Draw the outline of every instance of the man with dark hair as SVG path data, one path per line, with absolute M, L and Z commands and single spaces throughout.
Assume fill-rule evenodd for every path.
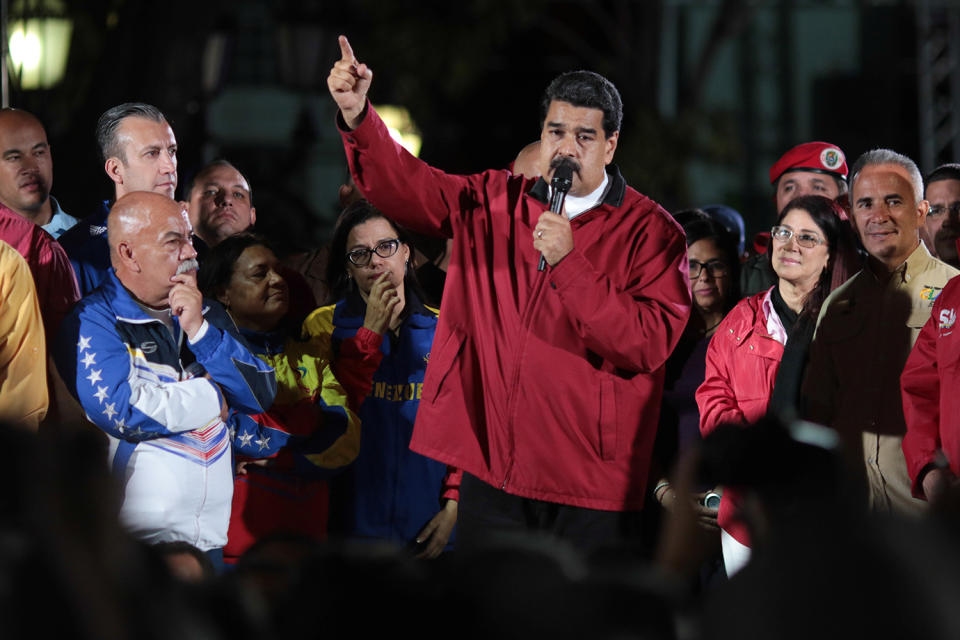
M 96 128 L 96 137 L 103 157 L 105 173 L 115 184 L 115 201 L 133 191 L 150 191 L 173 198 L 177 183 L 177 143 L 173 132 L 162 112 L 154 106 L 143 103 L 125 103 L 109 109 L 100 116 Z M 82 221 L 59 239 L 69 257 L 84 296 L 100 285 L 110 268 L 109 249 L 106 236 L 106 222 L 111 202 L 105 201 L 97 212 Z
M 62 247 L 43 228 L 0 203 L 0 239 L 14 247 L 26 260 L 33 275 L 47 337 L 51 340 L 55 335 L 60 323 L 71 307 L 79 298 L 77 282 L 67 256 Z
M 775 218 L 791 200 L 804 195 L 820 195 L 833 199 L 839 199 L 847 194 L 847 164 L 844 154 L 837 146 L 821 141 L 813 141 L 797 145 L 786 152 L 769 169 L 769 180 L 774 189 Z M 741 270 L 741 295 L 748 296 L 767 290 L 778 281 L 766 253 L 770 239 L 768 230 L 756 235 L 754 242 L 756 253 L 746 260 Z
M 920 231 L 921 238 L 932 255 L 960 269 L 960 257 L 957 244 L 960 239 L 960 164 L 952 163 L 941 165 L 928 175 L 926 182 L 926 198 L 930 205 L 926 220 Z
M 198 259 L 202 262 L 207 251 L 227 238 L 252 229 L 256 219 L 256 210 L 252 203 L 252 189 L 247 179 L 233 164 L 223 159 L 217 159 L 202 167 L 188 184 L 184 194 L 188 198 L 187 210 L 195 235 L 195 246 L 199 254 Z M 291 307 L 290 312 L 291 317 L 303 317 L 318 306 L 315 295 L 303 274 L 293 268 L 284 266 L 282 274 L 290 288 Z
M 41 226 L 45 224 L 53 224 L 51 200 L 49 192 L 52 181 L 52 166 L 45 131 L 35 116 L 24 111 L 13 109 L 0 109 L 0 204 L 0 239 L 14 247 L 27 261 L 33 275 L 48 340 L 54 337 L 59 323 L 79 296 L 74 275 L 64 251 Z
M 23 110 L 8 108 L 0 110 L 0 191 L 0 201 L 16 213 L 36 224 L 56 238 L 78 221 L 63 211 L 56 200 L 50 195 L 53 179 L 53 165 L 51 151 L 43 125 L 35 116 Z
M 602 113 L 602 126 L 606 139 L 619 133 L 622 119 L 622 102 L 618 91 L 610 81 L 595 72 L 581 70 L 563 73 L 552 81 L 546 89 L 541 104 L 541 128 L 546 120 L 555 102 L 562 102 L 586 108 L 599 109 Z
M 188 198 L 188 212 L 196 235 L 209 247 L 215 246 L 226 238 L 247 230 L 254 225 L 256 218 L 256 210 L 252 203 L 252 190 L 246 177 L 233 165 L 227 161 L 220 159 L 209 163 L 200 169 L 188 185 L 184 195 Z
M 853 469 L 865 478 L 871 510 L 883 513 L 917 513 L 925 503 L 911 496 L 911 484 L 901 446 L 906 429 L 900 391 L 900 377 L 911 348 L 947 281 L 960 271 L 932 257 L 918 235 L 928 211 L 920 172 L 912 160 L 889 149 L 875 149 L 860 155 L 851 172 L 852 222 L 869 256 L 865 267 L 838 288 L 823 303 L 802 390 L 807 402 L 807 418 L 836 429 L 846 446 Z
M 346 38 L 340 36 L 341 57 L 328 76 L 328 87 L 340 110 L 338 121 L 354 180 L 367 199 L 416 231 L 454 239 L 444 299 L 410 448 L 414 451 L 465 470 L 461 491 L 457 540 L 466 547 L 501 531 L 536 530 L 565 538 L 584 551 L 627 538 L 635 526 L 644 498 L 664 379 L 664 364 L 683 331 L 690 309 L 685 242 L 681 229 L 659 205 L 630 188 L 612 162 L 617 145 L 622 110 L 617 90 L 609 81 L 592 72 L 567 72 L 552 82 L 545 97 L 538 163 L 540 178 L 530 180 L 502 169 L 471 176 L 447 175 L 414 158 L 396 145 L 367 99 L 373 72 L 357 61 Z M 556 167 L 572 167 L 572 182 L 561 215 L 546 211 Z M 538 271 L 541 254 L 547 267 Z

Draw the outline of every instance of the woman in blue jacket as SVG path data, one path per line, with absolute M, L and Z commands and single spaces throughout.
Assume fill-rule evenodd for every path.
M 412 248 L 405 233 L 365 200 L 349 205 L 339 220 L 332 239 L 328 278 L 336 304 L 316 310 L 303 325 L 312 334 L 330 333 L 334 372 L 359 410 L 361 425 L 361 450 L 354 464 L 333 484 L 331 492 L 331 534 L 339 526 L 339 532 L 349 537 L 392 540 L 409 547 L 419 557 L 434 558 L 448 547 L 456 520 L 460 472 L 409 450 L 409 446 L 437 321 L 437 311 L 425 306 L 411 266 Z

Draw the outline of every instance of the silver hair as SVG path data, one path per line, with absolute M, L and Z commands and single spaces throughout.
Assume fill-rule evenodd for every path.
M 907 170 L 914 192 L 915 199 L 914 204 L 919 203 L 924 197 L 924 188 L 922 176 L 916 164 L 907 156 L 886 148 L 876 148 L 861 154 L 854 164 L 850 174 L 850 187 L 851 193 L 856 180 L 860 172 L 868 166 L 885 165 L 895 165 Z

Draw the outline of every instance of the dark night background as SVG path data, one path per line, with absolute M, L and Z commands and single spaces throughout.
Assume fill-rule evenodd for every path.
M 74 24 L 66 79 L 57 87 L 43 91 L 12 91 L 10 104 L 36 113 L 45 124 L 54 150 L 55 180 L 53 191 L 67 211 L 81 218 L 112 193 L 93 139 L 93 126 L 102 110 L 125 101 L 141 100 L 158 105 L 171 121 L 180 146 L 180 189 L 200 164 L 217 156 L 232 160 L 251 178 L 261 230 L 281 234 L 291 247 L 309 248 L 323 241 L 337 212 L 336 193 L 344 163 L 324 80 L 338 54 L 336 34 L 347 33 L 359 58 L 374 70 L 373 103 L 406 105 L 423 133 L 422 159 L 449 172 L 470 172 L 507 165 L 521 147 L 539 137 L 539 97 L 555 74 L 573 68 L 590 68 L 612 79 L 624 97 L 625 117 L 616 159 L 631 185 L 672 209 L 721 201 L 742 210 L 752 232 L 767 224 L 773 213 L 766 174 L 771 163 L 791 145 L 820 138 L 842 146 L 850 161 L 873 146 L 889 146 L 919 161 L 917 7 L 895 2 L 766 2 L 475 0 L 440 2 L 208 1 L 89 0 L 63 3 Z

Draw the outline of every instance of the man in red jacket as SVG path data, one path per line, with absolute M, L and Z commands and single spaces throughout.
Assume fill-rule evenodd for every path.
M 541 177 L 533 181 L 501 169 L 470 176 L 446 175 L 411 156 L 395 143 L 367 99 L 373 73 L 356 59 L 347 39 L 340 37 L 341 57 L 328 76 L 328 87 L 340 110 L 340 126 L 354 182 L 371 202 L 417 232 L 452 237 L 453 246 L 444 297 L 411 445 L 417 452 L 465 470 L 458 523 L 461 546 L 502 531 L 538 530 L 563 537 L 584 551 L 622 540 L 643 504 L 663 385 L 663 365 L 683 331 L 691 307 L 685 241 L 679 226 L 657 204 L 629 187 L 611 162 L 617 146 L 622 109 L 617 89 L 600 75 L 583 71 L 562 74 L 550 84 L 544 99 L 539 164 Z M 546 211 L 553 171 L 562 159 L 574 165 L 573 181 L 561 216 Z M 541 254 L 549 268 L 537 269 Z
M 930 315 L 911 351 L 900 379 L 906 430 L 902 445 L 911 482 L 912 496 L 935 502 L 948 490 L 954 497 L 958 494 L 960 467 L 960 396 L 956 392 L 960 383 L 960 370 L 957 365 L 960 355 L 960 325 L 956 322 L 960 306 L 960 279 L 954 277 L 946 285 L 934 304 Z

